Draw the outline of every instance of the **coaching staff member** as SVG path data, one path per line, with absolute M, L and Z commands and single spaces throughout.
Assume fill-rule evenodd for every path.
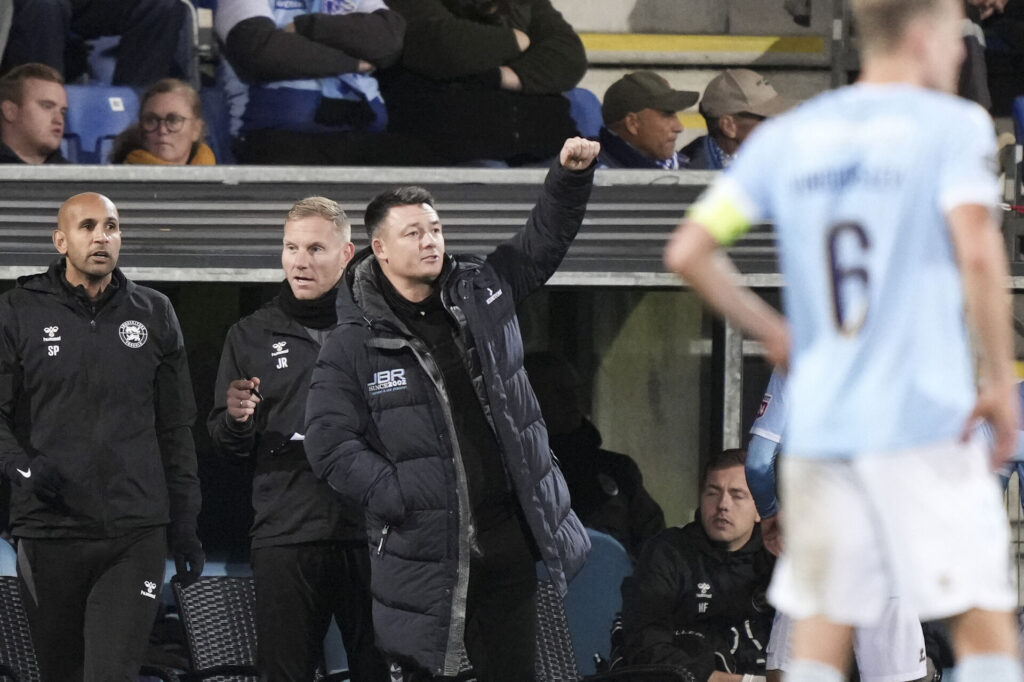
M 121 243 L 118 210 L 107 197 L 90 193 L 73 196 L 61 206 L 52 240 L 62 258 L 41 274 L 19 278 L 17 287 L 0 297 L 0 467 L 13 482 L 12 527 L 18 542 L 18 577 L 43 678 L 47 682 L 129 680 L 137 675 L 157 609 L 158 592 L 163 580 L 168 537 L 180 577 L 191 579 L 200 574 L 205 559 L 195 530 L 200 497 L 191 427 L 196 413 L 181 331 L 170 303 L 164 295 L 128 280 L 116 267 Z
M 314 370 L 307 406 L 306 448 L 314 471 L 346 498 L 365 507 L 371 554 L 374 621 L 378 646 L 403 665 L 407 680 L 427 675 L 455 675 L 463 647 L 482 682 L 533 680 L 536 578 L 533 553 L 538 552 L 560 591 L 583 564 L 590 543 L 571 506 L 565 481 L 552 460 L 539 407 L 523 368 L 523 348 L 514 307 L 553 275 L 581 225 L 591 188 L 598 143 L 575 138 L 567 140 L 524 229 L 485 257 L 452 257 L 445 254 L 441 223 L 429 192 L 408 186 L 380 194 L 368 205 L 364 219 L 372 245 L 349 264 L 339 296 L 339 326 L 326 342 Z
M 253 494 L 252 562 L 255 579 L 258 665 L 263 678 L 277 682 L 312 680 L 332 614 L 337 620 L 346 648 L 353 681 L 386 680 L 386 663 L 374 646 L 369 591 L 369 562 L 362 516 L 357 508 L 343 509 L 342 500 L 312 473 L 303 448 L 304 417 L 309 381 L 321 344 L 337 323 L 335 304 L 339 280 L 354 251 L 348 219 L 338 203 L 323 197 L 309 197 L 293 205 L 284 226 L 282 264 L 286 277 L 277 296 L 264 307 L 235 324 L 228 333 L 219 368 L 214 407 L 207 422 L 212 437 L 221 452 L 234 457 L 255 458 Z

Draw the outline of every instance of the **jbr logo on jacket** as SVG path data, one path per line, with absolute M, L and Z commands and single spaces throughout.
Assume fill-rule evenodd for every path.
M 368 391 L 371 396 L 398 390 L 402 390 L 407 388 L 407 382 L 404 369 L 397 369 L 379 371 L 375 373 L 372 381 L 367 384 Z

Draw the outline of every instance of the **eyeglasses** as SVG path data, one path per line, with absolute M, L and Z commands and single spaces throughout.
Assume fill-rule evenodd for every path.
M 150 114 L 143 116 L 140 121 L 142 129 L 146 132 L 155 132 L 160 128 L 161 124 L 165 125 L 168 132 L 173 133 L 180 131 L 186 121 L 191 120 L 191 117 L 184 117 L 173 113 L 163 118 Z

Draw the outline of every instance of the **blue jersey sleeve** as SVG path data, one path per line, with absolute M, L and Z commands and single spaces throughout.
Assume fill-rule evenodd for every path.
M 957 134 L 943 136 L 945 146 L 940 174 L 938 200 L 944 214 L 961 205 L 974 204 L 993 207 L 998 203 L 1000 195 L 996 144 L 993 122 L 986 111 L 977 105 L 958 101 L 955 111 L 958 115 L 949 120 L 939 121 L 945 126 L 952 125 Z

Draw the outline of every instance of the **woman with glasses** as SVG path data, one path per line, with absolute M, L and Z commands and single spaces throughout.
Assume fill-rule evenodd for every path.
M 111 157 L 112 163 L 168 165 L 214 165 L 216 161 L 212 150 L 202 141 L 205 131 L 200 99 L 197 92 L 186 83 L 177 79 L 168 78 L 159 81 L 149 88 L 141 98 L 139 120 L 120 134 L 115 142 Z

